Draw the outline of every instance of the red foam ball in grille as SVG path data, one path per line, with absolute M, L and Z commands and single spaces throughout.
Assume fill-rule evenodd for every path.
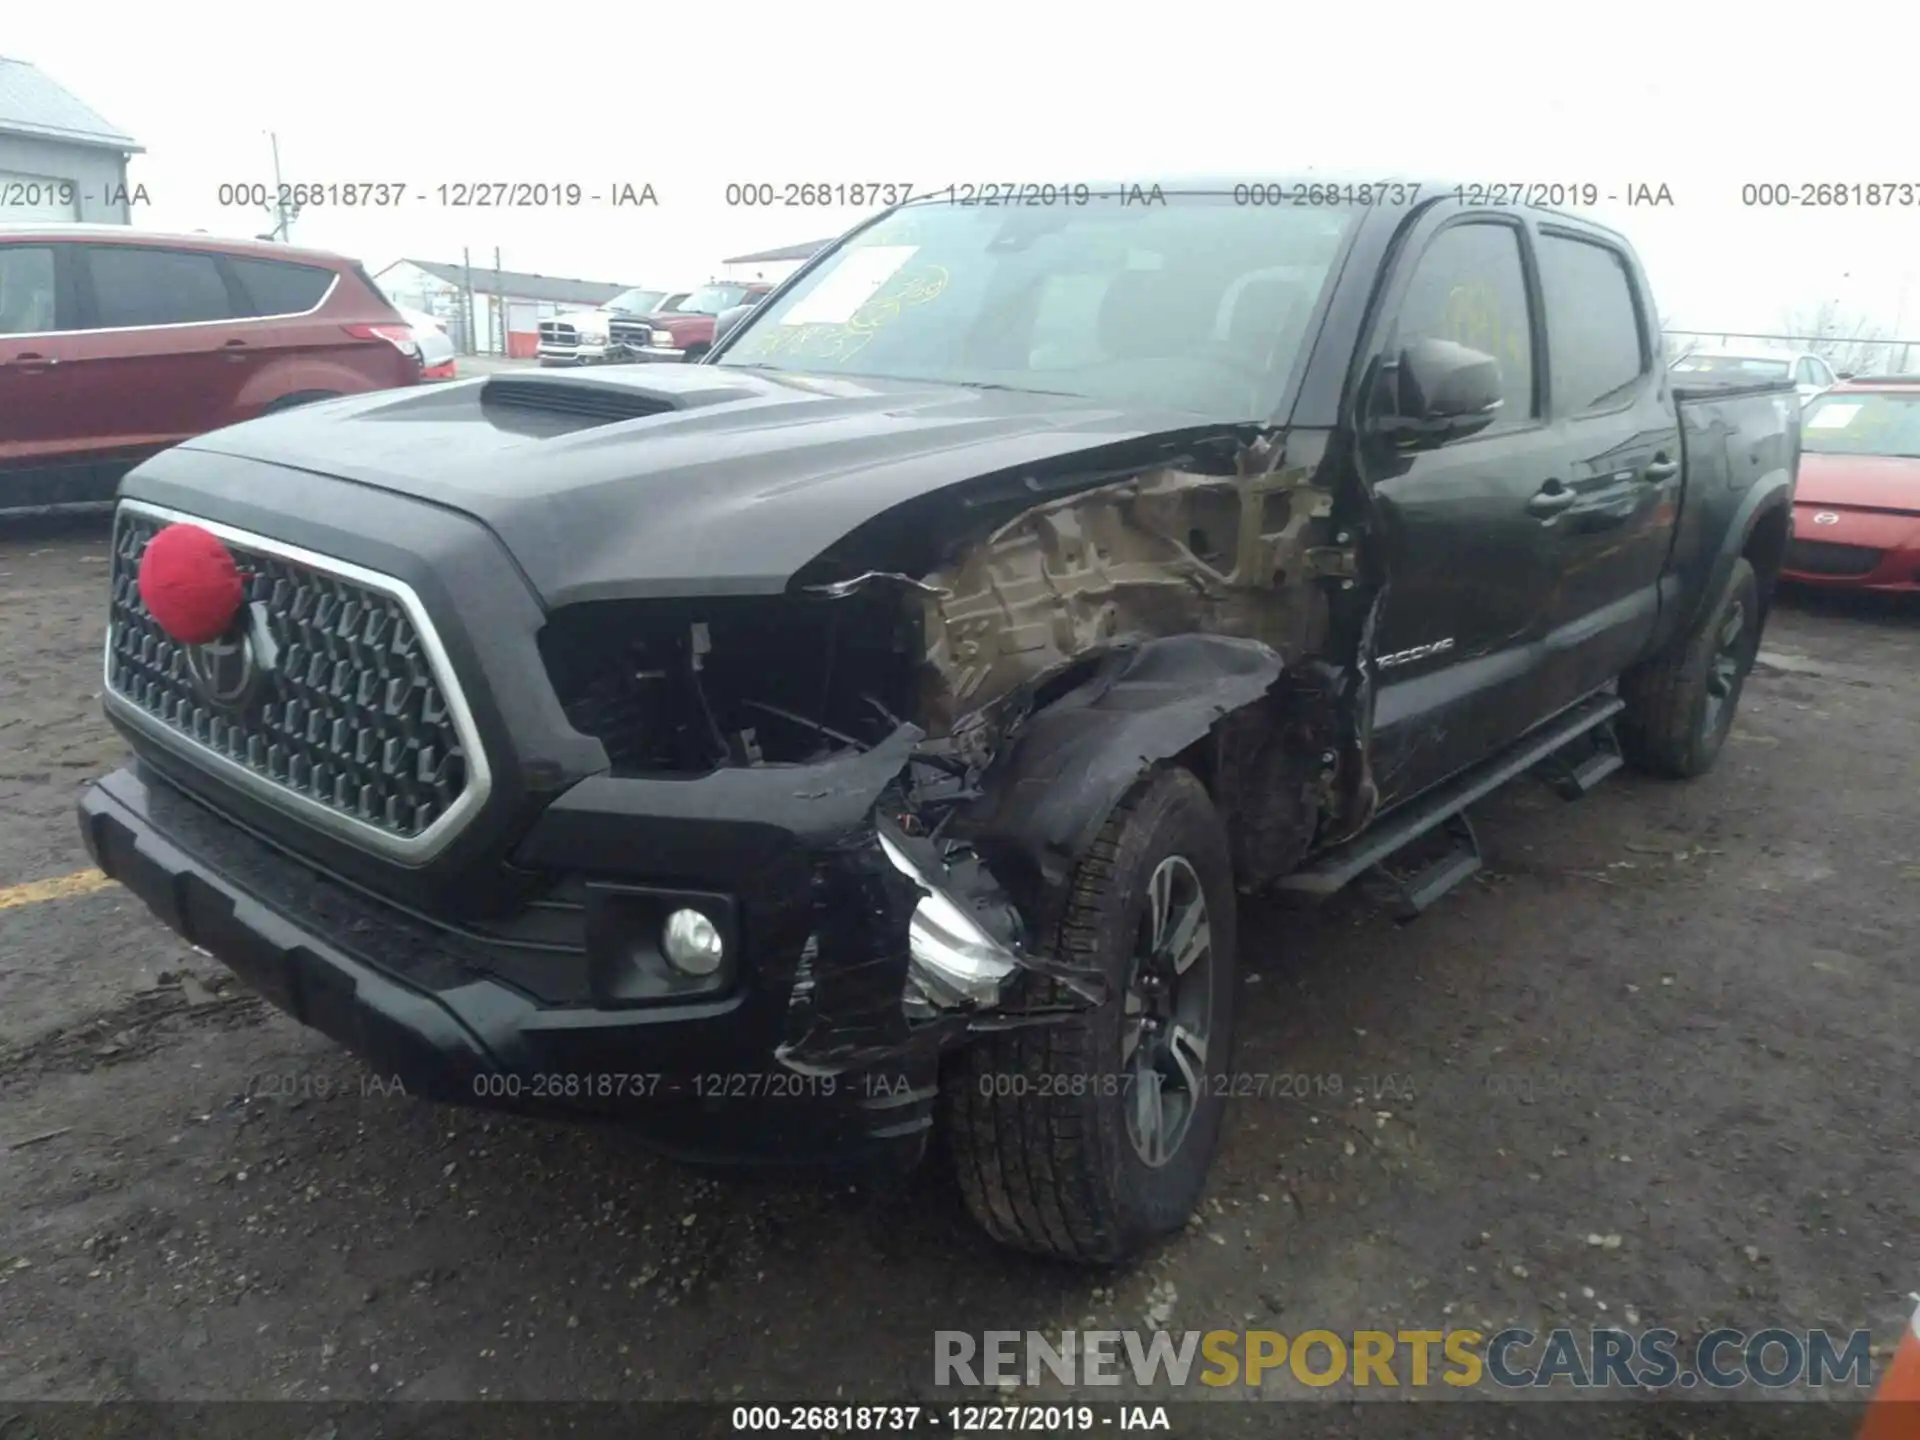
M 244 600 L 244 585 L 233 556 L 214 534 L 196 525 L 180 523 L 163 527 L 147 545 L 138 568 L 138 588 L 142 600 L 155 621 L 173 638 L 187 644 L 204 644 L 218 638 L 230 627 Z

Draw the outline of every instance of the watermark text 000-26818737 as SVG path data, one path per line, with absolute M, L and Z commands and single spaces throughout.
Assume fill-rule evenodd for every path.
M 616 179 L 588 182 L 573 180 L 463 180 L 420 182 L 397 179 L 346 179 L 274 183 L 254 181 L 225 182 L 216 187 L 215 202 L 221 206 L 363 209 L 390 209 L 405 206 L 463 209 L 572 209 L 597 206 L 615 208 L 657 208 L 661 203 L 659 189 L 645 179 Z

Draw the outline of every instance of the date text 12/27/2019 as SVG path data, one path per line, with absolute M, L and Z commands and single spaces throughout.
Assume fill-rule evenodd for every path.
M 399 180 L 349 180 L 320 182 L 231 182 L 218 185 L 215 200 L 222 207 L 388 209 L 410 204 L 451 208 L 577 208 L 596 205 L 620 208 L 655 208 L 662 202 L 652 182 L 617 180 L 595 183 L 572 181 L 462 181 L 422 184 Z

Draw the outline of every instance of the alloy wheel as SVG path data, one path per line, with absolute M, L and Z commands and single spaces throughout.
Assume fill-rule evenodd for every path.
M 1213 1007 L 1211 925 L 1206 896 L 1193 865 L 1180 855 L 1165 857 L 1152 872 L 1129 982 L 1123 997 L 1121 1065 L 1126 1086 L 1125 1101 L 1128 1134 L 1137 1154 L 1151 1168 L 1163 1167 L 1181 1147 L 1208 1085 L 1206 1066 Z

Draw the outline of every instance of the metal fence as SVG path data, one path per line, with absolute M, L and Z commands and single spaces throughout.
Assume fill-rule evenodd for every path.
M 1860 374 L 1873 373 L 1907 374 L 1920 371 L 1920 339 L 1856 338 L 1832 335 L 1801 335 L 1747 332 L 1703 332 L 1683 330 L 1663 331 L 1669 361 L 1697 348 L 1734 348 L 1748 343 L 1762 349 L 1807 351 L 1827 359 L 1834 369 Z

